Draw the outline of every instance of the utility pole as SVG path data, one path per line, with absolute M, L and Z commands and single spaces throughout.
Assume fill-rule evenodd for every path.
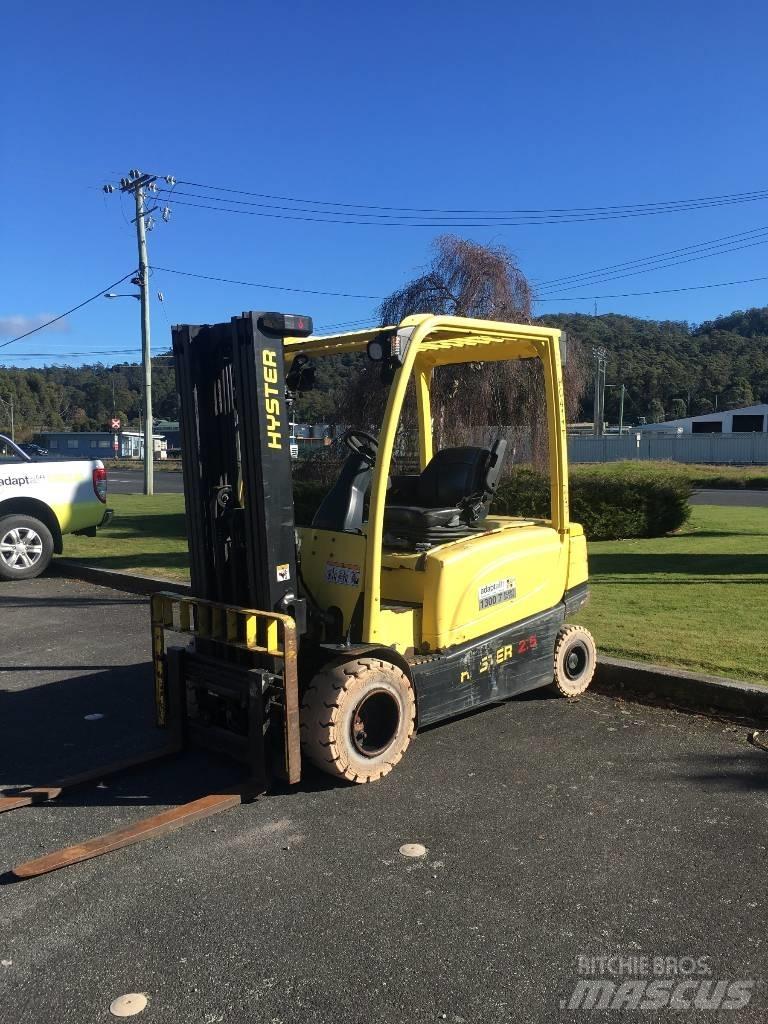
M 621 385 L 620 400 L 619 423 L 619 436 L 621 437 L 623 430 L 624 408 L 625 390 L 626 390 L 624 382 Z
M 141 312 L 142 361 L 144 384 L 144 495 L 153 495 L 154 473 L 153 464 L 154 450 L 153 427 L 151 345 L 149 294 L 149 267 L 147 253 L 146 233 L 154 227 L 152 213 L 158 209 L 158 205 L 146 208 L 146 192 L 157 192 L 157 175 L 142 174 L 138 169 L 130 170 L 127 178 L 121 178 L 119 188 L 122 193 L 132 193 L 135 201 L 135 220 L 138 250 L 138 275 L 131 281 L 139 287 Z M 169 220 L 170 211 L 167 205 L 162 211 L 163 221 Z M 111 193 L 115 191 L 114 185 L 108 184 L 103 187 L 104 192 Z M 166 183 L 173 185 L 176 181 L 170 176 L 165 176 Z
M 148 286 L 148 268 L 145 221 L 145 197 L 144 184 L 133 186 L 136 210 L 135 221 L 136 225 L 139 260 L 139 284 L 141 299 L 141 318 L 142 360 L 144 380 L 144 495 L 153 495 L 153 459 L 154 455 L 153 434 L 152 384 L 150 325 L 150 316 Z M 152 184 L 156 179 L 152 178 L 147 184 Z M 143 181 L 146 176 L 142 176 L 138 181 Z M 131 190 L 129 185 L 125 190 Z
M 593 435 L 602 436 L 604 432 L 604 400 L 605 380 L 607 361 L 607 353 L 605 349 L 597 347 L 593 349 L 596 362 L 594 388 Z
M 623 431 L 624 407 L 625 392 L 626 388 L 624 383 L 618 384 L 606 384 L 603 378 L 603 395 L 606 388 L 620 388 L 619 422 L 619 436 L 621 436 Z

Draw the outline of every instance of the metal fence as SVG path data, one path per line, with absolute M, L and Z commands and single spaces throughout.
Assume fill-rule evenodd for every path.
M 768 465 L 768 433 L 704 434 L 686 434 L 664 435 L 650 431 L 641 433 L 638 441 L 635 432 L 623 436 L 613 435 L 598 437 L 570 435 L 568 439 L 569 459 L 571 463 L 604 462 L 627 460 L 670 460 L 684 463 L 705 464 Z

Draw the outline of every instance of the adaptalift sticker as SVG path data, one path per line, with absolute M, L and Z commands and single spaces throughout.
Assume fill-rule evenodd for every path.
M 325 567 L 325 581 L 331 583 L 349 586 L 359 586 L 360 578 L 360 566 L 351 564 L 332 562 L 328 561 Z
M 283 564 L 276 565 L 276 576 L 277 582 L 285 582 L 290 580 L 290 565 L 287 563 Z
M 512 578 L 505 578 L 503 579 L 483 586 L 478 589 L 478 597 L 479 609 L 483 610 L 516 598 L 516 581 Z

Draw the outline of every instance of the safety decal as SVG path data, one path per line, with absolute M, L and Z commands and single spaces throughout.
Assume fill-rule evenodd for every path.
M 360 580 L 360 566 L 356 565 L 328 561 L 325 567 L 325 581 L 331 583 L 355 587 L 359 586 Z

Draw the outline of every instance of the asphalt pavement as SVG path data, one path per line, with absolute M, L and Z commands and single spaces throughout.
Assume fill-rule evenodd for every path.
M 210 1024 L 372 1024 L 538 1022 L 583 1019 L 576 987 L 585 975 L 621 982 L 616 968 L 577 958 L 622 957 L 647 979 L 660 963 L 675 985 L 696 958 L 709 980 L 753 982 L 750 1005 L 740 1010 L 688 1010 L 685 1020 L 763 1021 L 768 997 L 767 889 L 768 755 L 746 743 L 746 727 L 590 694 L 576 703 L 534 695 L 424 731 L 392 775 L 370 786 L 339 785 L 309 770 L 303 783 L 146 843 L 30 881 L 14 882 L 2 870 L 64 844 L 73 843 L 225 785 L 237 770 L 205 754 L 187 754 L 69 792 L 57 802 L 0 815 L 0 1019 L 17 1024 L 76 1024 L 110 1020 L 109 1003 L 124 992 L 146 993 L 149 1003 L 140 1020 Z M 157 745 L 152 713 L 148 608 L 142 598 L 62 579 L 43 579 L 0 588 L 3 649 L 0 676 L 0 787 L 39 782 Z M 591 1010 L 592 1019 L 666 1020 L 664 1011 Z M 426 845 L 427 857 L 410 861 L 397 851 L 407 841 Z
M 691 504 L 701 504 L 727 506 L 756 506 L 768 507 L 768 490 L 752 489 L 701 489 L 694 492 L 691 498 Z

